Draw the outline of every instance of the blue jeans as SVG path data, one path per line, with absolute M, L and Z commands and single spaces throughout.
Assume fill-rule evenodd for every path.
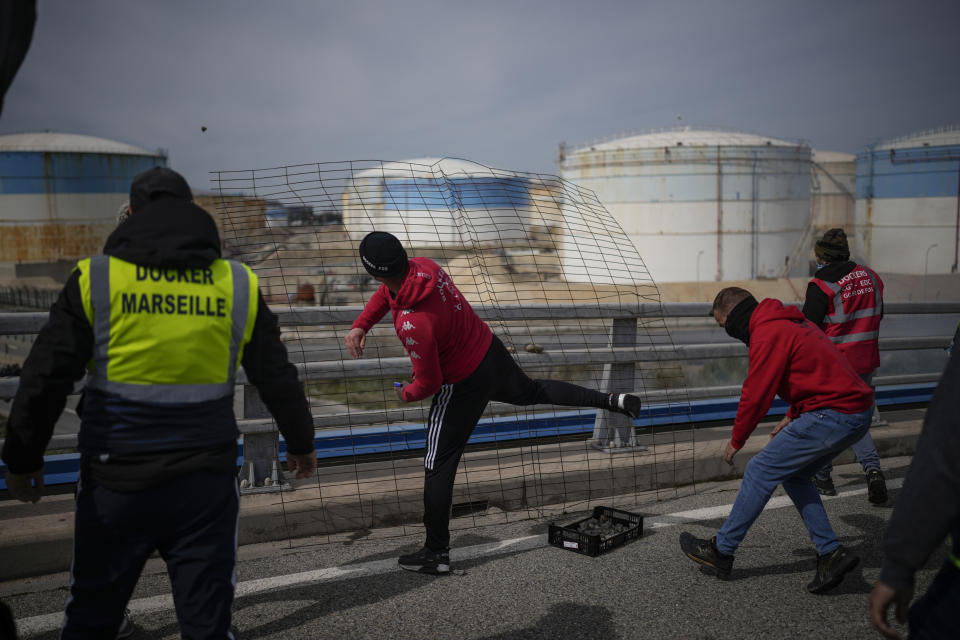
M 862 438 L 852 445 L 853 452 L 860 463 L 865 474 L 873 469 L 880 470 L 881 467 L 879 455 L 872 439 L 868 431 Z M 815 477 L 822 480 L 826 480 L 830 478 L 833 468 L 832 460 L 824 465 L 821 469 L 816 472 Z M 875 390 L 872 384 L 873 372 L 860 375 L 861 379 Z M 877 410 L 876 401 L 874 400 L 872 411 L 876 414 Z
M 730 515 L 717 534 L 716 545 L 721 554 L 733 554 L 777 487 L 781 483 L 797 509 L 819 554 L 823 555 L 836 549 L 839 543 L 828 519 L 819 494 L 811 480 L 815 472 L 839 453 L 863 437 L 870 425 L 873 407 L 860 413 L 846 414 L 829 409 L 821 409 L 801 414 L 781 430 L 747 465 L 742 483 Z

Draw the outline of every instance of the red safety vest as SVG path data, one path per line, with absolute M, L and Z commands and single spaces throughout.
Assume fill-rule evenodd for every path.
M 883 282 L 877 274 L 867 267 L 857 264 L 852 271 L 835 283 L 816 278 L 812 280 L 829 298 L 827 313 L 824 319 L 825 333 L 847 358 L 857 373 L 864 374 L 872 372 L 880 365 L 878 339 L 882 308 Z

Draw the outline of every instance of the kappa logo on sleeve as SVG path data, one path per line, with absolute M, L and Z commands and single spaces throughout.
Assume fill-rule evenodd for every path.
M 411 337 L 407 337 L 405 341 L 405 344 L 409 346 L 417 345 L 419 343 L 415 339 Z
M 420 355 L 415 351 L 410 351 L 409 354 L 412 360 L 413 359 L 422 359 Z
M 415 329 L 415 326 L 410 321 L 406 321 L 402 324 L 401 329 L 401 331 L 409 331 Z

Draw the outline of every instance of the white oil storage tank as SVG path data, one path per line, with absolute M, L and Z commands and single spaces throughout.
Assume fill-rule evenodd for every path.
M 0 260 L 9 274 L 18 277 L 48 275 L 60 278 L 78 258 L 100 253 L 105 239 L 116 225 L 118 209 L 128 196 L 131 182 L 135 175 L 149 168 L 166 165 L 166 156 L 112 140 L 81 135 L 44 132 L 0 136 Z
M 593 191 L 634 243 L 655 281 L 741 280 L 806 274 L 806 258 L 796 260 L 810 227 L 810 182 L 811 150 L 806 144 L 739 132 L 685 127 L 622 137 L 569 150 L 561 145 L 559 162 L 562 178 Z
M 380 163 L 356 172 L 341 195 L 343 222 L 351 238 L 356 242 L 373 229 L 393 233 L 407 247 L 426 248 L 485 246 L 508 246 L 526 241 L 530 227 L 531 197 L 529 180 L 520 173 L 493 169 L 468 161 L 449 158 L 422 158 L 408 161 Z
M 856 246 L 853 250 L 862 255 L 866 262 L 879 272 L 914 274 L 956 272 L 960 245 L 960 125 L 887 140 L 867 147 L 857 155 Z

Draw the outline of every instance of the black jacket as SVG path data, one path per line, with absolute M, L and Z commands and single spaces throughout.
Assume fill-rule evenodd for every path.
M 811 281 L 808 285 L 804 304 L 802 309 L 803 315 L 823 329 L 829 303 L 829 296 Z M 827 263 L 817 271 L 815 277 L 828 282 L 836 282 L 851 272 L 856 266 L 855 262 L 847 260 Z
M 10 414 L 2 457 L 11 472 L 28 473 L 43 466 L 43 452 L 74 383 L 86 374 L 85 365 L 93 355 L 94 339 L 92 329 L 84 313 L 79 286 L 79 273 L 75 270 L 63 288 L 23 367 L 19 386 Z M 104 253 L 139 265 L 163 267 L 202 268 L 220 256 L 220 243 L 215 224 L 206 212 L 185 200 L 167 198 L 154 202 L 138 211 L 111 234 L 104 247 Z M 277 319 L 259 295 L 257 317 L 250 342 L 244 349 L 242 364 L 249 380 L 256 386 L 264 402 L 273 415 L 291 453 L 303 454 L 313 450 L 313 424 L 302 386 L 282 344 Z M 236 471 L 236 439 L 211 448 L 130 454 L 102 461 L 93 456 L 83 456 L 82 472 L 92 480 L 118 490 L 136 490 L 159 484 L 174 476 L 195 470 Z
M 880 580 L 897 591 L 912 588 L 915 572 L 922 567 L 936 547 L 944 541 L 948 533 L 952 534 L 954 554 L 960 555 L 960 431 L 956 419 L 960 412 L 960 351 L 954 349 L 926 414 L 916 451 L 886 531 L 882 545 L 884 556 Z

